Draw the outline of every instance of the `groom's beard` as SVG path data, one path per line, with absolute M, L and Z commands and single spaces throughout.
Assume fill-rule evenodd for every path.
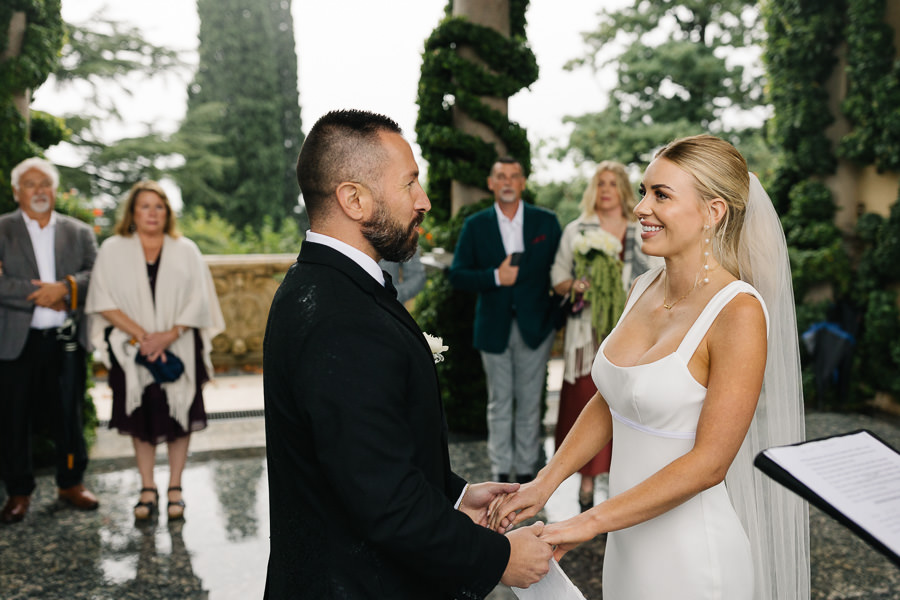
M 362 233 L 382 259 L 392 262 L 404 262 L 412 258 L 416 250 L 419 233 L 418 228 L 424 218 L 424 213 L 418 213 L 417 216 L 409 226 L 405 227 L 400 223 L 392 220 L 386 205 L 382 202 L 378 202 L 376 211 L 372 218 L 362 223 Z

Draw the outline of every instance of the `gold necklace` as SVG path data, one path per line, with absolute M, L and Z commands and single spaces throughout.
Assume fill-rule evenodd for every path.
M 675 305 L 684 299 L 694 291 L 698 287 L 699 278 L 695 278 L 694 285 L 686 293 L 676 300 L 670 304 L 667 302 L 668 296 L 668 275 L 666 274 L 663 308 L 667 310 L 671 310 Z

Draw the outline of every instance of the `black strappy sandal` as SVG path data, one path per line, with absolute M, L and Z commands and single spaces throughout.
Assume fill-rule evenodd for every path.
M 144 487 L 146 488 L 141 488 L 140 493 L 151 492 L 155 495 L 154 500 L 143 502 L 139 499 L 138 503 L 134 506 L 133 512 L 136 520 L 143 521 L 150 519 L 157 514 L 159 497 L 158 490 L 155 488 Z
M 593 490 L 589 493 L 579 490 L 579 506 L 581 512 L 585 512 L 593 508 L 594 504 L 594 495 Z
M 183 499 L 175 501 L 168 500 L 167 512 L 169 521 L 184 519 L 184 512 L 186 505 Z M 181 493 L 182 489 L 180 486 L 168 487 L 168 492 L 177 491 Z

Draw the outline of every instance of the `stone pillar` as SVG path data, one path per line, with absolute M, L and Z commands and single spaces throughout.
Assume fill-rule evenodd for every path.
M 17 11 L 12 14 L 9 25 L 8 36 L 9 43 L 7 48 L 0 56 L 0 63 L 4 62 L 10 58 L 19 56 L 27 23 L 25 11 Z M 28 124 L 30 114 L 29 107 L 31 99 L 31 89 L 15 90 L 13 96 L 13 102 L 17 109 L 22 115 Z
M 470 22 L 497 30 L 506 37 L 510 37 L 510 9 L 508 0 L 455 0 L 453 4 L 453 17 L 464 17 Z M 455 106 L 453 112 L 453 123 L 455 128 L 461 131 L 480 138 L 495 145 L 500 156 L 505 155 L 508 149 L 489 127 L 471 118 Z M 474 203 L 490 195 L 485 184 L 481 187 L 473 187 L 455 180 L 451 183 L 451 212 L 455 215 L 461 207 Z M 480 100 L 495 110 L 508 114 L 508 99 L 497 97 L 482 97 Z M 461 57 L 481 65 L 486 66 L 471 48 L 461 45 L 458 50 Z M 484 174 L 486 180 L 488 173 Z

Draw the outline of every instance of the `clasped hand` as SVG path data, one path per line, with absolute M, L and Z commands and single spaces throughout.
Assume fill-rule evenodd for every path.
M 58 311 L 65 311 L 67 308 L 63 300 L 68 292 L 68 288 L 64 283 L 58 282 L 44 282 L 40 280 L 31 280 L 31 284 L 38 288 L 26 297 L 26 299 L 38 306 Z
M 498 495 L 492 502 L 488 510 L 488 527 L 501 533 L 506 533 L 522 522 L 535 516 L 546 503 L 550 494 L 543 490 L 540 481 L 536 480 L 522 486 L 515 492 Z M 589 518 L 583 513 L 573 518 L 557 523 L 542 526 L 539 536 L 539 540 L 548 544 L 552 547 L 554 558 L 558 561 L 569 551 L 592 538 L 591 528 L 584 526 L 583 520 Z
M 549 562 L 552 556 L 552 550 L 549 544 L 540 538 L 544 527 L 542 523 L 538 522 L 528 527 L 523 527 L 506 535 L 510 545 L 510 557 L 501 579 L 504 584 L 515 587 L 526 588 L 542 579 L 549 571 Z M 501 483 L 488 482 L 479 484 L 469 485 L 459 506 L 459 510 L 467 515 L 477 524 L 487 527 L 489 522 L 490 508 L 499 500 L 509 497 L 519 489 L 519 483 Z M 505 530 L 494 529 L 505 534 Z
M 166 361 L 165 352 L 169 345 L 177 338 L 177 334 L 173 334 L 170 330 L 145 334 L 140 340 L 140 353 L 147 357 L 148 361 L 152 362 L 158 359 L 165 363 Z

